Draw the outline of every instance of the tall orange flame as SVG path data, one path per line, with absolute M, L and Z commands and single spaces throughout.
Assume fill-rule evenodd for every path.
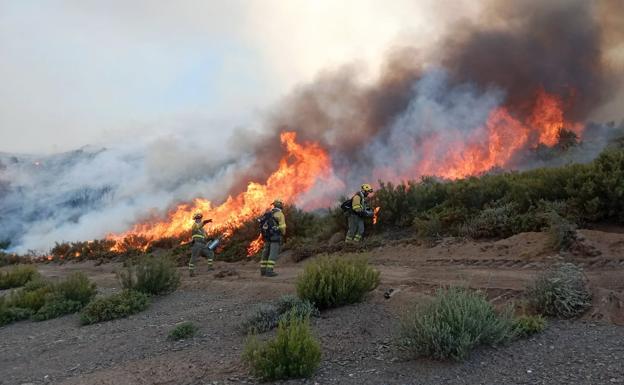
M 319 178 L 327 176 L 331 168 L 331 162 L 327 153 L 317 143 L 296 143 L 296 132 L 284 132 L 279 136 L 286 151 L 276 171 L 270 175 L 264 184 L 253 182 L 248 183 L 247 190 L 235 196 L 230 196 L 221 205 L 214 207 L 209 200 L 198 198 L 191 203 L 180 204 L 168 213 L 166 220 L 158 221 L 150 221 L 134 225 L 132 229 L 122 234 L 110 234 L 107 238 L 117 241 L 112 251 L 123 251 L 123 239 L 132 235 L 144 237 L 149 240 L 178 236 L 191 228 L 193 212 L 202 212 L 205 218 L 213 219 L 212 230 L 222 230 L 240 226 L 245 221 L 267 209 L 275 198 L 280 198 L 287 202 L 292 202 L 301 194 L 312 188 Z
M 458 138 L 452 141 L 450 145 L 448 139 L 433 135 L 425 139 L 418 150 L 423 154 L 423 161 L 415 165 L 409 177 L 425 175 L 433 175 L 451 179 L 461 178 L 486 172 L 497 167 L 507 167 L 514 156 L 520 149 L 534 147 L 541 144 L 551 147 L 558 143 L 559 133 L 564 128 L 573 131 L 579 136 L 585 127 L 581 124 L 566 121 L 563 112 L 563 102 L 557 97 L 541 89 L 537 92 L 535 104 L 530 118 L 523 122 L 513 117 L 506 108 L 502 107 L 493 110 L 490 114 L 484 128 L 476 131 L 467 138 Z

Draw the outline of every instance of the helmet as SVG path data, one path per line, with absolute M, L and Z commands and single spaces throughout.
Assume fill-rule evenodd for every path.
M 282 208 L 283 206 L 283 201 L 280 199 L 275 199 L 272 203 L 273 206 L 278 208 Z
M 196 219 L 201 219 L 203 216 L 204 215 L 200 212 L 196 212 L 193 216 L 193 219 L 198 220 Z
M 372 193 L 373 191 L 372 185 L 364 183 L 366 184 L 362 184 L 361 189 L 364 192 L 368 193 Z

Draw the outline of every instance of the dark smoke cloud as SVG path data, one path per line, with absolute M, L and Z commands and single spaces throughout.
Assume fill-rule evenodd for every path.
M 331 152 L 335 172 L 351 187 L 373 177 L 371 171 L 378 166 L 387 167 L 393 160 L 387 158 L 403 140 L 416 143 L 422 134 L 434 128 L 444 135 L 455 135 L 468 127 L 446 126 L 450 121 L 439 115 L 440 122 L 433 123 L 422 116 L 413 116 L 414 109 L 425 115 L 428 110 L 414 106 L 414 100 L 419 99 L 422 107 L 428 97 L 439 110 L 457 114 L 457 101 L 443 95 L 454 94 L 467 87 L 473 90 L 473 99 L 463 101 L 469 104 L 487 105 L 478 101 L 496 98 L 518 118 L 524 120 L 532 110 L 537 92 L 542 88 L 549 93 L 559 95 L 565 104 L 565 116 L 568 120 L 585 122 L 591 112 L 613 97 L 620 73 L 605 64 L 604 55 L 605 45 L 621 32 L 622 24 L 619 19 L 603 24 L 606 7 L 613 10 L 617 2 L 588 2 L 583 0 L 549 1 L 530 0 L 520 2 L 492 1 L 478 22 L 463 22 L 454 26 L 436 51 L 426 55 L 434 64 L 424 68 L 421 64 L 424 53 L 415 52 L 408 44 L 390 54 L 378 80 L 372 84 L 360 83 L 356 68 L 346 67 L 334 72 L 321 74 L 314 83 L 301 86 L 275 108 L 268 125 L 269 134 L 257 147 L 258 164 L 248 175 L 260 179 L 270 173 L 281 154 L 275 135 L 284 130 L 295 130 L 302 139 L 319 141 Z M 445 72 L 444 80 L 436 83 L 443 93 L 423 85 L 432 70 Z M 483 117 L 483 111 L 479 109 L 474 116 Z M 418 162 L 419 154 L 409 158 Z M 397 176 L 407 170 L 397 170 Z

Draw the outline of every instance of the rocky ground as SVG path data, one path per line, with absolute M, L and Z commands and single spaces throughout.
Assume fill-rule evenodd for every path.
M 312 379 L 291 381 L 285 383 L 355 384 L 624 384 L 624 326 L 624 279 L 624 235 L 613 231 L 581 230 L 582 244 L 569 254 L 557 255 L 549 250 L 545 233 L 528 233 L 493 242 L 477 242 L 447 238 L 433 247 L 408 241 L 396 242 L 365 253 L 382 274 L 382 283 L 364 303 L 327 311 L 313 321 L 314 332 L 320 339 L 323 351 L 323 363 Z M 234 384 L 255 382 L 239 361 L 245 338 L 238 330 L 239 324 L 255 305 L 294 291 L 294 282 L 304 263 L 292 263 L 286 253 L 280 261 L 278 278 L 260 278 L 255 263 L 217 264 L 217 275 L 203 271 L 194 278 L 184 277 L 181 288 L 171 295 L 156 299 L 149 310 L 129 318 L 88 326 L 80 326 L 76 315 L 43 322 L 21 322 L 0 328 L 0 384 Z M 573 261 L 584 266 L 595 297 L 593 309 L 580 321 L 551 321 L 547 330 L 538 336 L 503 347 L 476 351 L 464 363 L 445 363 L 409 359 L 393 346 L 399 313 L 404 308 L 441 285 L 458 284 L 485 290 L 495 303 L 505 303 L 521 296 L 526 285 L 546 266 L 560 259 Z M 85 271 L 104 293 L 119 290 L 115 275 L 116 264 L 39 265 L 41 272 L 48 277 L 59 277 L 76 270 Z M 181 321 L 192 321 L 201 328 L 197 337 L 173 343 L 166 338 L 170 330 Z M 396 293 L 389 299 L 384 299 L 383 292 L 392 287 Z

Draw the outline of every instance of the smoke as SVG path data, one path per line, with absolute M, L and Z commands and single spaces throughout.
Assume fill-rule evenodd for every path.
M 517 3 L 490 1 L 479 19 L 459 21 L 428 49 L 402 38 L 387 54 L 375 79 L 371 80 L 357 63 L 320 72 L 314 81 L 300 85 L 267 112 L 262 130 L 238 129 L 227 144 L 213 145 L 220 150 L 207 151 L 211 140 L 196 132 L 153 139 L 143 144 L 116 144 L 104 149 L 90 148 L 40 159 L 30 156 L 0 155 L 0 240 L 9 239 L 13 250 L 46 249 L 56 241 L 91 239 L 126 230 L 133 224 L 154 216 L 162 216 L 170 206 L 201 196 L 220 202 L 229 194 L 242 191 L 250 180 L 262 181 L 272 173 L 283 154 L 278 134 L 285 130 L 297 131 L 298 140 L 318 142 L 331 155 L 332 165 L 329 176 L 296 200 L 306 208 L 320 207 L 364 182 L 413 178 L 435 172 L 451 153 L 458 164 L 475 158 L 470 146 L 484 150 L 495 164 L 517 169 L 592 160 L 609 141 L 610 125 L 590 124 L 589 119 L 604 116 L 604 108 L 618 100 L 622 94 L 621 39 L 624 27 L 616 12 L 618 1 L 588 2 L 581 0 L 543 2 L 534 0 Z M 583 145 L 557 157 L 545 156 L 536 149 L 534 140 L 520 146 L 520 153 L 513 156 L 492 155 L 497 145 L 487 141 L 494 132 L 502 144 L 512 143 L 525 122 L 529 120 L 541 90 L 560 98 L 566 121 L 588 123 Z M 494 112 L 507 111 L 490 122 Z
M 253 160 L 241 154 L 232 153 L 225 158 L 207 150 L 206 139 L 194 138 L 166 137 L 143 144 L 120 144 L 110 149 L 86 147 L 76 151 L 50 156 L 41 157 L 0 154 L 0 241 L 10 241 L 12 250 L 23 253 L 30 249 L 41 251 L 46 250 L 56 242 L 102 238 L 105 234 L 125 230 L 134 223 L 152 216 L 162 216 L 170 205 L 204 195 L 223 200 L 232 185 L 239 179 L 238 173 Z
M 388 56 L 377 81 L 365 84 L 357 67 L 347 66 L 335 71 L 320 74 L 315 82 L 297 88 L 281 103 L 276 106 L 267 128 L 274 134 L 258 144 L 258 157 L 263 160 L 256 164 L 253 175 L 263 177 L 280 154 L 273 146 L 275 135 L 284 129 L 294 129 L 304 138 L 321 142 L 331 153 L 336 173 L 352 188 L 365 181 L 420 176 L 413 164 L 424 161 L 435 162 L 446 151 L 462 151 L 461 143 L 483 129 L 488 112 L 503 106 L 522 123 L 530 119 L 539 92 L 544 91 L 561 99 L 565 121 L 586 122 L 593 112 L 612 100 L 621 87 L 622 70 L 606 57 L 620 41 L 613 36 L 620 36 L 624 28 L 618 18 L 603 24 L 607 9 L 616 9 L 618 2 L 554 1 L 546 2 L 533 0 L 520 3 L 489 1 L 478 19 L 458 21 L 432 51 L 416 50 L 405 41 L 402 48 L 395 48 Z M 422 145 L 423 138 L 436 136 L 436 153 L 426 152 Z M 586 161 L 596 155 L 602 147 L 594 142 L 579 158 Z M 526 160 L 511 166 L 521 169 L 537 163 Z

